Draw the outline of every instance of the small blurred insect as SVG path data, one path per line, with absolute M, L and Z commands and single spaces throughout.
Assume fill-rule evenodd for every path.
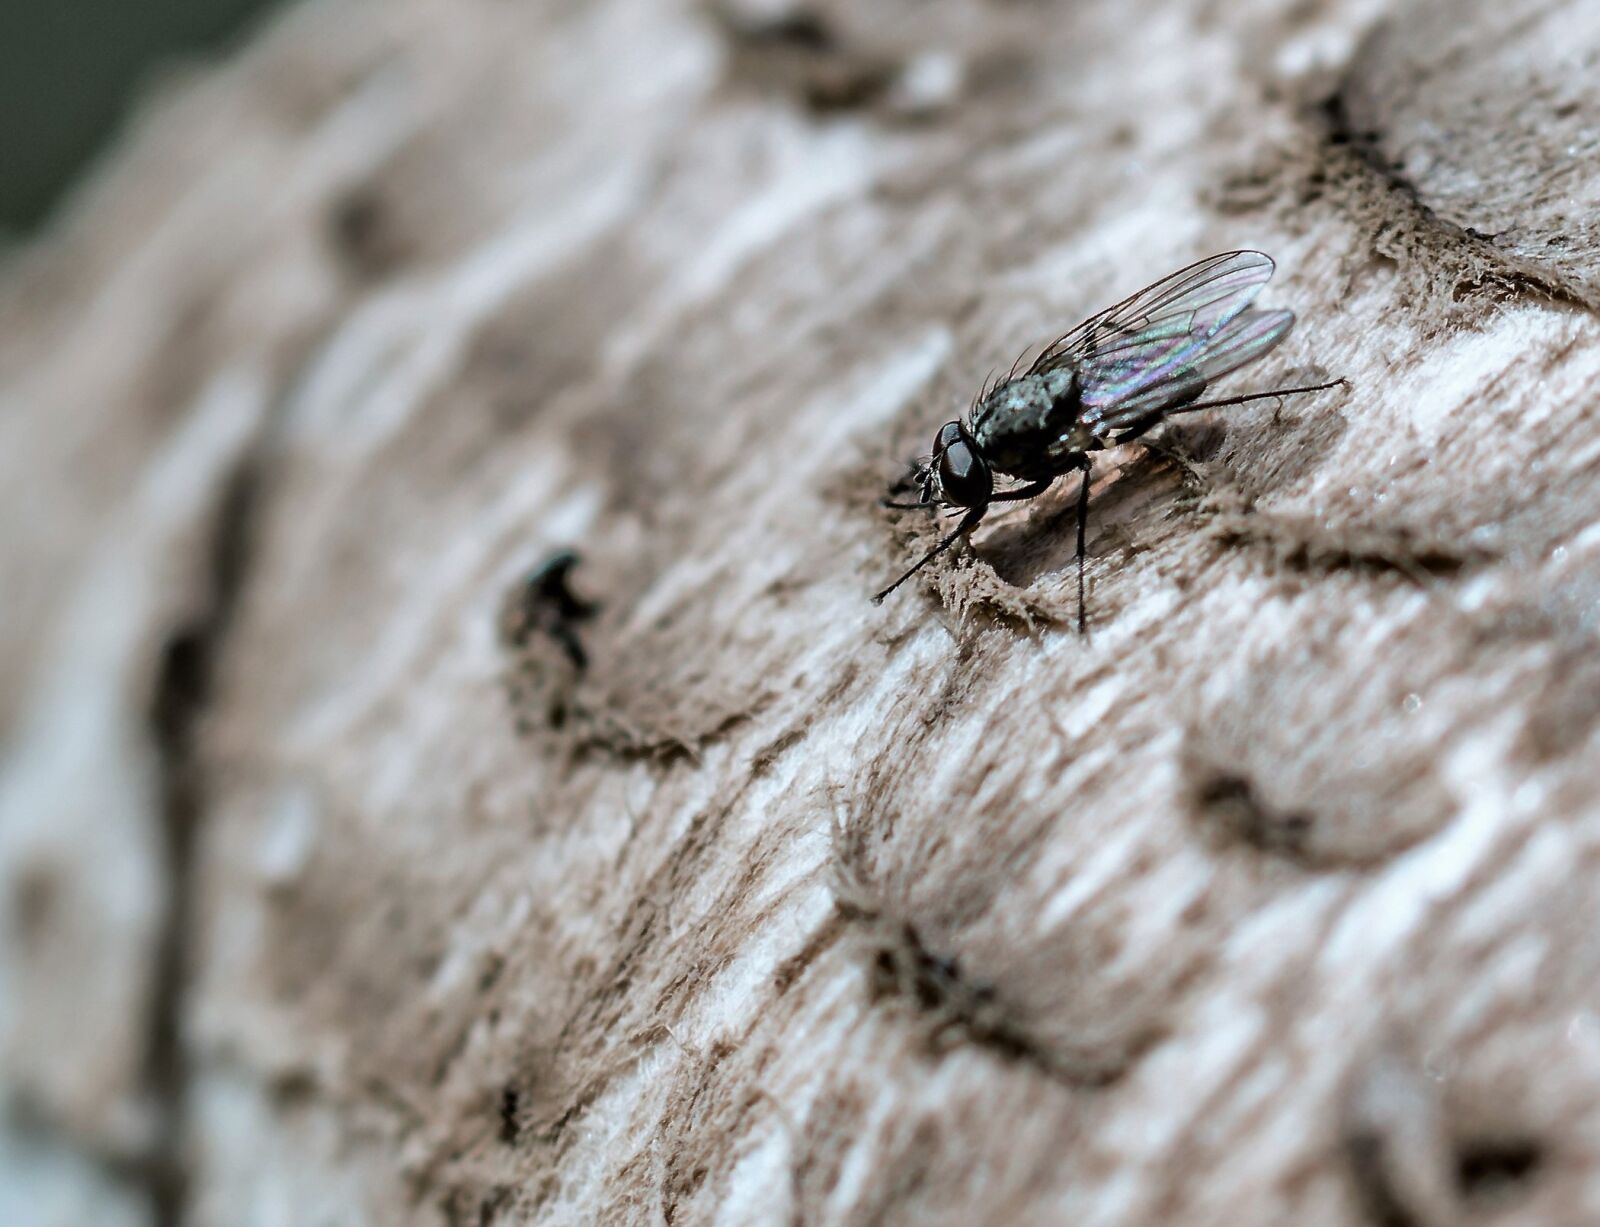
M 992 504 L 1033 499 L 1065 473 L 1081 471 L 1077 508 L 1078 626 L 1085 630 L 1084 567 L 1091 452 L 1134 441 L 1172 414 L 1217 408 L 1261 399 L 1326 390 L 1346 380 L 1206 400 L 1201 398 L 1217 379 L 1263 356 L 1288 334 L 1296 318 L 1291 311 L 1246 309 L 1276 269 L 1270 256 L 1250 250 L 1217 254 L 1178 271 L 1083 321 L 1046 348 L 1021 375 L 1014 367 L 1005 379 L 980 391 L 966 420 L 950 420 L 937 431 L 932 453 L 891 489 L 891 495 L 918 489 L 918 502 L 883 501 L 890 507 L 960 510 L 960 523 L 902 575 L 873 598 L 878 603 L 948 547 L 975 528 Z M 1025 484 L 996 493 L 996 472 Z

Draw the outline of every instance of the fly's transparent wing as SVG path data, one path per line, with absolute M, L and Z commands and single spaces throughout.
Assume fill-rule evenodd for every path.
M 1134 390 L 1141 372 L 1195 337 L 1209 336 L 1243 311 L 1272 276 L 1275 266 L 1270 257 L 1256 251 L 1234 251 L 1212 256 L 1165 277 L 1119 303 L 1088 318 L 1048 347 L 1028 369 L 1029 375 L 1067 365 L 1081 369 L 1090 362 L 1103 373 L 1102 382 L 1119 382 Z
M 1155 413 L 1178 408 L 1198 398 L 1213 381 L 1257 359 L 1277 345 L 1290 331 L 1296 317 L 1288 310 L 1246 310 L 1206 336 L 1192 336 L 1184 343 L 1170 347 L 1143 371 L 1137 385 L 1130 390 L 1114 379 L 1103 382 L 1091 371 L 1084 374 L 1082 423 L 1100 432 L 1130 428 Z

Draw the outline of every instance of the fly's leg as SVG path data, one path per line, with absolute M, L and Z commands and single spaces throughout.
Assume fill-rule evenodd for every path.
M 1278 397 L 1316 392 L 1349 385 L 1348 379 L 1341 378 L 1319 384 L 1277 389 L 1206 401 L 1196 401 L 1173 408 L 1165 409 L 1162 413 L 1186 413 L 1229 406 Z
M 933 559 L 948 548 L 957 540 L 977 526 L 987 509 L 987 503 L 970 509 L 963 518 L 959 525 L 889 586 L 879 592 L 872 598 L 874 603 L 880 603 L 889 595 Z
M 1091 469 L 1089 461 L 1085 457 L 1080 463 L 1082 475 L 1076 509 L 1077 524 L 1076 553 L 1078 592 L 1078 627 L 1080 634 L 1087 634 L 1085 595 L 1086 530 Z M 992 496 L 991 502 L 1017 501 L 1034 498 L 1045 492 L 1056 478 L 1052 477 L 1037 481 L 1013 491 Z
M 1081 635 L 1087 635 L 1087 624 L 1085 588 L 1086 529 L 1087 525 L 1091 469 L 1086 458 L 1082 466 L 1082 475 L 1076 508 L 1077 522 L 1076 550 L 1078 599 L 1078 628 Z
M 908 464 L 905 472 L 891 485 L 888 492 L 891 496 L 897 494 L 904 493 L 916 487 L 920 481 L 922 467 L 915 460 Z
M 1163 420 L 1165 411 L 1158 411 L 1139 421 L 1126 429 L 1116 433 L 1112 441 L 1117 446 L 1137 440 L 1146 434 Z
M 962 514 L 965 518 L 962 524 L 931 553 L 917 564 L 912 570 L 918 569 L 934 555 L 948 546 L 954 538 L 976 526 L 978 519 L 973 517 L 976 510 L 978 517 L 993 503 L 1027 500 L 1038 496 L 1046 491 L 1056 478 L 1052 477 L 1033 482 L 1015 490 L 991 496 L 989 503 L 982 508 L 972 509 L 957 506 L 946 511 L 946 517 Z M 897 503 L 884 500 L 881 505 L 912 509 L 936 510 L 941 505 L 932 501 L 921 503 Z M 873 599 L 880 600 L 913 572 L 909 572 L 892 586 Z
M 1206 390 L 1203 382 L 1194 389 L 1194 398 L 1185 403 L 1169 404 L 1115 433 L 1114 444 L 1120 445 L 1138 440 L 1169 416 L 1237 405 L 1262 400 L 1322 391 L 1341 386 L 1348 386 L 1348 380 L 1341 378 L 1320 384 L 1284 388 L 1208 400 L 1197 399 Z M 1169 444 L 1158 440 L 1143 443 L 1145 447 L 1175 463 L 1183 470 L 1186 481 L 1193 486 L 1203 486 L 1203 479 L 1188 460 Z
M 902 475 L 892 484 L 884 497 L 879 499 L 879 505 L 887 508 L 933 510 L 935 506 L 929 485 L 930 466 L 914 460 Z M 894 497 L 917 489 L 919 496 L 918 501 L 910 502 L 901 500 Z
M 1048 489 L 1055 479 L 1051 477 L 1033 482 L 1015 490 L 999 494 L 991 495 L 990 503 L 1027 500 L 1041 495 Z

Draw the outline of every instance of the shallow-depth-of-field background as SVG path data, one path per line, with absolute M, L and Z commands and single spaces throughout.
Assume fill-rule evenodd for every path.
M 1600 128 L 1600 15 L 1583 2 L 819 3 L 800 8 L 662 0 L 324 0 L 288 10 L 232 57 L 149 101 L 89 188 L 0 274 L 0 1189 L 24 1221 L 72 1223 L 1579 1224 L 1600 1218 L 1599 666 Z M 1241 246 L 1278 258 L 1262 302 L 1299 312 L 1297 331 L 1233 388 L 1347 376 L 1349 387 L 1173 424 L 1161 447 L 1098 457 L 1089 535 L 1089 636 L 1076 634 L 1070 489 L 1004 514 L 880 608 L 867 599 L 931 539 L 926 519 L 877 506 L 882 490 L 996 367 L 1179 264 Z M 577 551 L 565 593 L 546 564 Z

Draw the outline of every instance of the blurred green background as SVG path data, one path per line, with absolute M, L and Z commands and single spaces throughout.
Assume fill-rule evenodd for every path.
M 174 61 L 223 49 L 240 36 L 249 19 L 272 5 L 274 0 L 0 0 L 0 236 L 18 237 L 40 223 L 97 152 L 114 138 L 143 80 Z

